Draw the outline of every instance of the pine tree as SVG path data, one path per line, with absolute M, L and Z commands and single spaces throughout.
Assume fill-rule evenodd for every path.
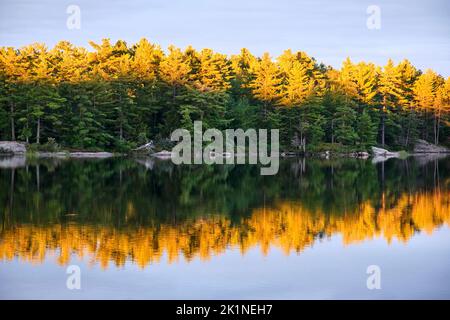
M 443 81 L 440 78 L 438 81 L 438 86 L 436 89 L 436 96 L 434 100 L 433 108 L 434 116 L 434 142 L 436 145 L 439 143 L 440 135 L 440 131 L 442 116 L 450 113 L 450 77 Z
M 282 82 L 281 97 L 281 104 L 285 106 L 299 106 L 305 101 L 307 97 L 313 94 L 316 87 L 316 79 L 314 79 L 315 71 L 315 65 L 306 55 L 300 52 L 293 54 L 290 50 L 287 50 L 278 58 L 278 62 L 283 80 Z
M 11 48 L 1 48 L 0 53 L 0 67 L 1 89 L 0 102 L 3 107 L 3 113 L 8 115 L 9 121 L 10 132 L 9 136 L 11 140 L 15 141 L 17 136 L 16 124 L 17 120 L 17 115 L 21 112 L 18 109 L 18 100 L 20 100 L 20 84 L 28 74 L 27 65 L 21 55 L 17 51 L 10 47 Z M 6 119 L 2 123 L 5 128 L 6 126 Z
M 133 55 L 131 63 L 131 69 L 134 77 L 142 83 L 151 83 L 156 80 L 157 75 L 160 62 L 163 58 L 164 54 L 160 48 L 160 47 L 150 43 L 147 39 L 143 38 L 132 48 Z
M 231 60 L 232 75 L 232 82 L 237 82 L 237 85 L 239 88 L 248 89 L 253 79 L 252 66 L 256 64 L 257 60 L 255 56 L 250 53 L 248 49 L 242 48 L 240 54 L 231 56 L 230 62 Z M 242 95 L 246 90 L 242 92 L 238 92 Z
M 381 99 L 380 109 L 381 141 L 381 145 L 384 146 L 385 144 L 386 130 L 386 118 L 392 111 L 401 95 L 401 82 L 400 75 L 392 60 L 390 58 L 385 66 L 384 65 L 383 71 L 380 75 L 379 80 L 379 84 L 378 89 Z
M 424 113 L 425 117 L 423 135 L 425 139 L 428 139 L 428 127 L 427 120 L 429 112 L 434 113 L 434 107 L 436 95 L 439 86 L 442 82 L 442 78 L 441 78 L 432 70 L 428 69 L 426 72 L 419 76 L 417 80 L 414 85 L 414 95 L 417 108 Z M 433 123 L 435 134 L 435 143 L 436 141 L 436 124 L 437 120 L 435 115 Z
M 379 72 L 374 64 L 361 62 L 354 67 L 354 73 L 356 88 L 356 95 L 357 99 L 366 105 L 370 106 L 374 104 L 376 98 Z
M 231 101 L 228 106 L 227 114 L 231 120 L 231 123 L 237 127 L 246 128 L 253 127 L 253 128 L 257 127 L 257 112 L 254 110 L 257 103 L 253 103 L 253 94 L 252 96 L 250 85 L 253 80 L 254 75 L 251 68 L 257 61 L 256 57 L 251 54 L 247 48 L 242 48 L 239 55 L 232 55 L 230 59 L 232 71 L 232 75 L 230 81 L 231 87 L 229 91 Z
M 360 116 L 357 122 L 357 135 L 359 139 L 359 143 L 366 148 L 367 148 L 376 144 L 377 129 L 377 125 L 372 120 L 368 111 L 364 110 Z
M 131 63 L 131 67 L 133 78 L 133 90 L 135 94 L 136 111 L 140 115 L 131 120 L 130 125 L 134 130 L 138 145 L 147 143 L 151 136 L 157 133 L 157 129 L 158 115 L 162 107 L 157 98 L 158 93 L 158 79 L 159 65 L 163 58 L 164 54 L 160 47 L 152 44 L 143 38 L 133 48 L 133 57 Z
M 399 112 L 400 116 L 403 146 L 407 147 L 412 143 L 410 142 L 416 139 L 418 122 L 416 111 L 414 107 L 414 97 L 413 88 L 419 74 L 417 70 L 406 58 L 397 65 L 397 69 L 400 73 L 401 87 L 401 93 L 399 97 L 398 104 L 400 108 Z
M 336 112 L 334 113 L 335 127 L 334 133 L 336 141 L 345 145 L 354 145 L 358 139 L 358 136 L 355 130 L 356 118 L 356 112 L 353 105 L 349 104 L 346 100 L 341 100 L 341 104 L 336 107 Z
M 199 57 L 200 61 L 200 64 L 196 80 L 194 84 L 197 89 L 201 91 L 225 91 L 231 87 L 230 83 L 231 75 L 231 66 L 225 55 L 218 54 L 209 49 L 203 49 L 200 53 Z
M 66 83 L 61 85 L 59 89 L 60 95 L 66 97 L 65 109 L 62 118 L 63 123 L 70 123 L 70 126 L 62 126 L 60 131 L 61 144 L 78 148 L 95 150 L 109 147 L 112 144 L 113 138 L 108 132 L 105 126 L 106 120 L 105 110 L 110 110 L 112 105 L 112 100 L 106 83 L 102 82 L 97 82 L 88 81 L 79 83 Z
M 164 125 L 163 134 L 169 135 L 172 129 L 178 127 L 180 122 L 179 113 L 179 104 L 176 97 L 184 90 L 190 80 L 191 67 L 186 60 L 187 59 L 180 49 L 173 46 L 169 47 L 169 54 L 163 58 L 160 64 L 159 73 L 161 79 L 168 89 L 166 92 L 167 96 L 165 100 Z
M 181 95 L 176 98 L 179 105 L 180 126 L 184 128 L 193 131 L 193 123 L 197 120 L 202 121 L 202 125 L 204 129 L 212 128 L 223 129 L 227 128 L 228 121 L 224 118 L 227 102 L 228 104 L 228 96 L 226 93 L 218 91 L 204 92 L 189 88 Z
M 11 140 L 15 140 L 15 115 L 10 109 L 8 113 L 10 103 L 8 98 L 8 89 L 6 81 L 6 75 L 0 73 L 0 140 L 7 140 L 3 137 L 6 137 L 11 132 Z M 4 70 L 1 67 L 0 70 Z M 7 121 L 9 117 L 10 121 Z
M 281 86 L 280 70 L 276 64 L 271 59 L 270 54 L 265 53 L 259 61 L 255 62 L 252 68 L 254 74 L 254 78 L 250 85 L 250 87 L 255 98 L 262 102 L 263 107 L 262 114 L 263 120 L 265 123 L 268 119 L 268 114 L 271 108 L 275 106 L 279 102 Z
M 59 82 L 78 82 L 88 80 L 88 56 L 87 51 L 83 48 L 76 47 L 66 41 L 60 41 L 49 53 L 49 59 L 52 66 L 52 76 Z
M 313 147 L 319 144 L 323 138 L 325 134 L 325 126 L 326 120 L 324 116 L 324 109 L 321 98 L 317 97 L 310 97 L 304 103 L 298 110 L 300 111 L 298 115 L 298 124 L 296 128 L 300 141 L 300 145 L 303 152 L 305 152 L 307 146 Z
M 189 78 L 188 76 L 191 70 L 188 64 L 185 60 L 183 54 L 180 49 L 171 46 L 169 49 L 169 54 L 161 61 L 159 73 L 162 80 L 173 89 L 173 97 L 176 98 L 176 91 L 179 87 L 184 85 L 188 82 Z
M 31 118 L 36 122 L 36 143 L 40 144 L 42 135 L 45 130 L 52 132 L 56 127 L 61 125 L 60 114 L 56 111 L 61 108 L 63 103 L 65 102 L 65 98 L 60 96 L 54 83 L 51 82 L 54 67 L 51 63 L 50 56 L 45 46 L 41 44 L 36 44 L 32 46 L 34 58 L 31 68 L 31 77 L 33 81 L 29 92 L 30 108 L 29 110 Z
M 350 97 L 354 98 L 358 98 L 358 87 L 356 81 L 356 68 L 349 57 L 347 57 L 343 64 L 339 74 L 339 84 L 345 94 Z

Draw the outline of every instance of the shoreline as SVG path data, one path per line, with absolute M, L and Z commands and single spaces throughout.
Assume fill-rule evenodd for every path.
M 101 160 L 115 158 L 126 158 L 133 159 L 148 168 L 152 168 L 155 161 L 169 161 L 172 157 L 163 157 L 147 154 L 146 155 L 140 154 L 117 154 L 106 152 L 42 152 L 30 154 L 23 153 L 11 154 L 0 153 L 0 169 L 12 169 L 26 166 L 28 161 L 39 160 L 57 161 L 70 160 Z M 374 164 L 381 163 L 391 159 L 403 160 L 404 162 L 408 157 L 416 158 L 419 163 L 425 163 L 433 160 L 446 158 L 450 156 L 450 152 L 441 152 L 439 153 L 413 153 L 409 154 L 405 157 L 395 157 L 371 155 L 365 158 L 350 156 L 347 154 L 334 154 L 329 157 L 323 157 L 316 154 L 311 154 L 280 156 L 281 160 L 298 159 L 305 159 L 325 161 L 331 161 L 340 159 L 370 161 Z
M 62 152 L 39 152 L 27 153 L 24 155 L 28 157 L 45 158 L 88 158 L 92 159 L 96 158 L 100 159 L 109 158 L 117 156 L 120 156 L 120 154 L 116 154 L 109 152 L 68 152 L 60 151 Z
M 391 151 L 377 147 L 371 147 L 371 152 L 366 151 L 348 150 L 331 150 L 309 151 L 282 151 L 278 152 L 279 158 L 316 158 L 320 159 L 341 158 L 366 159 L 371 159 L 375 161 L 384 161 L 393 158 L 403 159 L 412 156 L 450 155 L 450 149 L 443 146 L 436 146 L 422 140 L 418 140 L 417 148 L 410 151 Z M 165 150 L 154 152 L 153 149 L 148 149 L 142 152 L 139 148 L 128 153 L 118 153 L 106 151 L 63 150 L 57 151 L 46 151 L 30 150 L 23 142 L 7 141 L 0 141 L 0 157 L 48 158 L 71 159 L 103 159 L 115 157 L 148 157 L 162 159 L 171 159 L 172 152 Z M 220 153 L 210 152 L 210 158 L 248 157 L 249 152 L 238 152 L 233 154 L 226 152 Z
M 0 152 L 0 157 L 17 157 L 40 158 L 96 158 L 127 157 L 151 157 L 164 159 L 165 158 L 171 159 L 171 152 L 166 152 L 162 153 L 158 152 L 154 153 L 130 153 L 126 154 L 103 151 L 96 152 L 86 151 L 81 151 L 71 152 L 67 151 L 45 152 L 38 151 L 40 152 Z M 404 158 L 400 156 L 378 155 L 367 152 L 311 152 L 280 152 L 279 154 L 280 158 L 339 158 L 352 158 L 365 159 L 382 157 L 389 158 Z M 445 155 L 450 155 L 450 151 L 430 152 L 404 152 L 405 157 L 414 156 L 419 156 L 436 155 L 440 154 Z M 248 156 L 248 152 L 244 154 L 238 154 L 221 156 L 225 158 L 231 156 L 238 157 Z M 222 157 L 218 154 L 213 157 Z
M 98 152 L 79 151 L 73 152 L 57 151 L 59 152 L 36 152 L 14 153 L 0 153 L 0 157 L 5 158 L 10 158 L 14 157 L 21 158 L 59 158 L 88 159 L 103 159 L 115 157 L 136 157 L 140 158 L 145 157 L 163 159 L 170 159 L 171 155 L 170 152 L 162 154 L 156 153 L 140 154 L 133 153 L 125 154 L 102 151 Z M 403 156 L 379 155 L 366 152 L 335 152 L 331 153 L 319 152 L 293 153 L 295 152 L 280 152 L 279 156 L 284 159 L 291 158 L 317 158 L 321 159 L 336 158 L 351 158 L 360 159 L 383 158 L 389 159 L 394 158 L 402 159 L 408 157 L 417 157 L 435 155 L 450 155 L 449 151 L 444 152 L 405 152 Z M 234 157 L 244 157 L 248 156 L 248 153 L 244 154 L 234 154 Z M 220 155 L 216 155 L 213 157 L 222 157 L 224 158 L 233 157 L 233 155 L 222 156 Z

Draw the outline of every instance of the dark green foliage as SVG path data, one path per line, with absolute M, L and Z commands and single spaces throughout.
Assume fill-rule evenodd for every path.
M 354 145 L 358 139 L 358 135 L 355 130 L 356 123 L 357 113 L 350 104 L 345 102 L 336 106 L 336 112 L 334 113 L 335 127 L 335 137 L 336 141 L 345 145 Z
M 357 123 L 357 128 L 359 143 L 366 148 L 376 144 L 377 129 L 377 125 L 372 119 L 368 111 L 364 110 L 361 114 Z

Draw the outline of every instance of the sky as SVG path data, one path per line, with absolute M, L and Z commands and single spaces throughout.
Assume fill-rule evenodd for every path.
M 0 46 L 18 47 L 35 42 L 42 42 L 51 47 L 61 40 L 68 40 L 74 44 L 89 47 L 88 41 L 100 42 L 102 38 L 109 38 L 113 41 L 123 39 L 130 45 L 144 37 L 166 49 L 170 43 L 183 48 L 189 45 L 199 49 L 207 47 L 219 52 L 230 54 L 238 53 L 241 47 L 245 47 L 258 56 L 267 51 L 275 57 L 289 48 L 295 51 L 304 51 L 318 61 L 339 68 L 346 57 L 350 57 L 353 61 L 370 61 L 383 66 L 390 57 L 396 62 L 406 58 L 423 71 L 430 67 L 445 77 L 450 75 L 450 0 L 338 0 L 310 0 L 304 1 L 278 0 L 110 0 L 0 0 Z M 80 14 L 80 29 L 69 29 L 66 22 L 71 15 L 66 9 L 71 5 L 79 6 Z M 370 5 L 379 6 L 380 29 L 367 28 L 367 20 L 373 18 L 373 11 L 367 12 Z

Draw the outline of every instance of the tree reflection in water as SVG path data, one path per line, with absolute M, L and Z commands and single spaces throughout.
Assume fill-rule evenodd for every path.
M 174 166 L 169 162 L 161 162 L 145 159 L 67 160 L 28 161 L 23 166 L 0 170 L 0 202 L 2 206 L 0 244 L 0 260 L 17 258 L 37 264 L 54 255 L 59 264 L 68 264 L 73 255 L 85 258 L 106 268 L 111 263 L 121 267 L 129 260 L 144 268 L 166 256 L 169 262 L 199 258 L 205 260 L 230 248 L 239 249 L 242 254 L 252 247 L 259 246 L 264 254 L 268 254 L 271 247 L 281 248 L 286 254 L 299 253 L 319 239 L 340 234 L 345 245 L 382 236 L 388 243 L 395 239 L 406 242 L 418 231 L 430 232 L 444 224 L 450 225 L 449 158 L 427 160 L 411 158 L 407 160 L 393 160 L 375 165 L 368 161 L 342 159 L 325 161 L 299 159 L 282 161 L 279 174 L 275 176 L 260 176 L 256 166 Z

